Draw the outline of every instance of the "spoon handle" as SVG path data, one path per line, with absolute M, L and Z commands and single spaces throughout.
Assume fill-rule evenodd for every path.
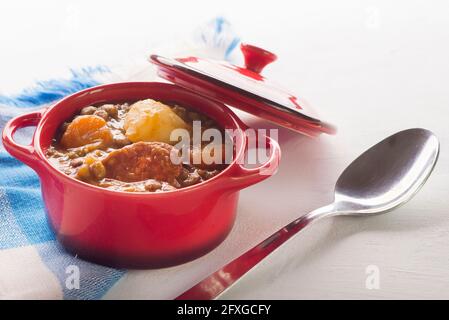
M 300 231 L 313 222 L 321 218 L 329 215 L 335 213 L 335 206 L 332 204 L 313 211 L 301 217 L 285 226 L 269 237 L 237 258 L 232 261 L 177 297 L 176 300 L 200 300 L 215 299 L 239 280 L 249 271 L 254 268 L 257 264 Z

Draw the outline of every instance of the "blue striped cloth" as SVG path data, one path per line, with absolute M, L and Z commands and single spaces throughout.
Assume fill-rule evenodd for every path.
M 47 223 L 37 175 L 28 167 L 10 156 L 0 143 L 0 298 L 32 298 L 97 299 L 102 298 L 127 271 L 110 268 L 84 261 L 65 252 L 56 240 L 54 234 Z M 0 130 L 9 119 L 22 113 L 41 108 L 71 93 L 103 83 L 114 76 L 112 69 L 103 65 L 71 71 L 71 78 L 42 81 L 36 84 L 33 88 L 24 90 L 13 96 L 0 96 Z M 226 60 L 240 41 L 231 30 L 228 22 L 222 18 L 217 18 L 201 28 L 194 38 L 198 45 L 211 49 L 216 57 L 217 48 L 221 53 Z M 28 143 L 33 132 L 32 127 L 19 131 L 16 135 L 16 140 L 22 143 Z M 70 285 L 72 270 L 69 266 L 77 266 L 79 270 L 79 288 Z

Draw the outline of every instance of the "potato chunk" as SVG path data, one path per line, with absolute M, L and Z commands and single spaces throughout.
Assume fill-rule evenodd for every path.
M 177 143 L 175 141 L 171 141 L 170 136 L 173 130 L 178 129 L 189 129 L 189 125 L 182 120 L 170 107 L 162 103 L 149 99 L 134 103 L 127 114 L 124 123 L 124 127 L 128 139 L 133 142 L 137 142 L 141 141 L 148 142 L 156 141 L 171 144 Z
M 97 142 L 105 146 L 109 145 L 112 141 L 112 134 L 110 130 L 107 126 L 105 120 L 100 117 L 93 115 L 83 115 L 75 118 L 68 126 L 61 139 L 61 145 L 66 148 L 76 148 Z

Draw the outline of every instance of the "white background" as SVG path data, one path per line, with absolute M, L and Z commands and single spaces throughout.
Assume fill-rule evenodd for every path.
M 193 262 L 173 268 L 148 271 L 132 271 L 109 292 L 107 298 L 172 298 L 225 263 L 236 257 L 296 217 L 331 201 L 333 185 L 342 169 L 364 149 L 396 131 L 412 127 L 423 127 L 434 131 L 441 141 L 442 150 L 439 162 L 428 184 L 410 203 L 386 215 L 364 219 L 336 218 L 314 225 L 267 260 L 253 273 L 227 294 L 225 298 L 343 298 L 449 298 L 449 220 L 448 203 L 449 157 L 447 153 L 449 142 L 449 4 L 445 1 L 199 1 L 127 1 L 123 3 L 83 1 L 1 1 L 0 6 L 0 92 L 11 92 L 36 80 L 59 75 L 71 67 L 115 63 L 142 56 L 169 39 L 182 38 L 197 26 L 218 15 L 224 15 L 244 41 L 262 46 L 278 54 L 279 60 L 265 70 L 265 74 L 301 96 L 317 109 L 322 117 L 338 126 L 338 135 L 309 139 L 282 129 L 279 134 L 283 157 L 278 175 L 242 192 L 236 226 L 224 243 L 213 252 Z M 368 290 L 365 285 L 366 269 L 371 264 L 380 269 L 380 289 Z M 248 123 L 264 126 L 263 122 L 245 116 Z

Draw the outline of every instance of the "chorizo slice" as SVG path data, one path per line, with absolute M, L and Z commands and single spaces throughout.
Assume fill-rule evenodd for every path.
M 109 178 L 126 182 L 135 182 L 150 179 L 154 179 L 159 181 L 172 182 L 181 174 L 182 168 L 182 164 L 175 164 L 171 161 L 170 154 L 173 149 L 173 146 L 160 142 L 137 142 L 112 152 L 102 161 L 106 169 L 106 177 Z

